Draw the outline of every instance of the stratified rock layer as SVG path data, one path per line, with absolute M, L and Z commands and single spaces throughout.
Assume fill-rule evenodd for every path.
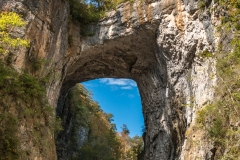
M 204 106 L 213 96 L 213 88 L 215 84 L 215 62 L 212 58 L 206 59 L 199 56 L 202 51 L 214 52 L 217 39 L 214 35 L 214 27 L 217 22 L 215 17 L 209 11 L 201 11 L 197 9 L 197 2 L 189 0 L 151 1 L 130 3 L 126 2 L 118 6 L 116 10 L 110 12 L 98 24 L 89 26 L 89 30 L 96 34 L 91 37 L 81 37 L 81 24 L 69 22 L 68 15 L 69 10 L 68 3 L 55 0 L 50 1 L 36 0 L 8 0 L 0 2 L 1 10 L 8 11 L 12 10 L 22 14 L 29 23 L 25 32 L 32 44 L 28 51 L 22 51 L 17 54 L 13 65 L 17 69 L 27 69 L 31 72 L 30 60 L 36 58 L 41 58 L 47 60 L 42 69 L 34 74 L 40 77 L 49 76 L 50 81 L 47 87 L 49 102 L 57 109 L 57 114 L 61 117 L 67 114 L 67 110 L 64 106 L 64 98 L 70 88 L 77 83 L 97 78 L 130 78 L 137 82 L 140 92 L 146 129 L 145 144 L 145 160 L 197 159 L 208 159 L 212 156 L 210 143 L 204 141 L 199 145 L 190 145 L 194 137 L 185 137 L 185 130 L 191 129 L 190 125 L 194 125 L 195 114 L 197 110 Z M 44 153 L 40 153 L 33 156 L 40 160 Z M 68 41 L 70 35 L 72 40 L 70 45 Z M 71 122 L 62 121 L 66 124 Z M 201 138 L 197 140 L 205 140 Z

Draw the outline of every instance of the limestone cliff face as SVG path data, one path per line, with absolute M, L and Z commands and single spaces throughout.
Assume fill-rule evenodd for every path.
M 113 77 L 120 78 L 131 78 L 137 82 L 141 96 L 146 129 L 145 144 L 145 160 L 197 159 L 209 159 L 213 156 L 211 143 L 204 140 L 201 131 L 194 131 L 196 112 L 213 98 L 215 81 L 215 60 L 210 58 L 203 58 L 199 55 L 204 51 L 214 52 L 218 39 L 214 34 L 218 19 L 209 11 L 201 11 L 197 9 L 197 1 L 187 0 L 152 1 L 129 3 L 127 2 L 119 5 L 116 10 L 110 11 L 104 19 L 100 20 L 98 24 L 89 26 L 89 30 L 96 34 L 91 37 L 84 37 L 80 35 L 82 25 L 71 22 L 68 18 L 69 7 L 67 2 L 63 2 L 59 0 L 46 1 L 42 0 L 0 0 L 1 11 L 8 11 L 12 10 L 22 14 L 29 23 L 24 32 L 31 41 L 31 47 L 27 50 L 19 51 L 14 60 L 14 67 L 19 70 L 24 69 L 40 77 L 50 76 L 47 88 L 47 95 L 52 106 L 56 108 L 58 115 L 62 117 L 67 114 L 67 110 L 64 106 L 64 98 L 69 89 L 77 83 L 97 78 Z M 43 67 L 37 72 L 32 71 L 31 62 L 36 58 L 41 58 L 47 60 Z M 40 160 L 44 153 L 34 155 Z M 72 44 L 68 43 L 68 36 L 72 36 Z M 202 143 L 194 145 L 193 141 Z M 209 1 L 206 5 L 214 5 Z M 67 121 L 62 121 L 67 124 Z
M 88 27 L 97 34 L 84 40 L 79 47 L 81 49 L 80 54 L 71 60 L 69 68 L 71 72 L 68 72 L 63 86 L 67 88 L 76 82 L 103 77 L 122 77 L 134 79 L 138 84 L 142 100 L 146 129 L 145 145 L 146 149 L 145 159 L 193 159 L 197 158 L 204 159 L 210 159 L 212 154 L 210 150 L 212 146 L 203 140 L 202 133 L 191 134 L 186 137 L 185 132 L 187 129 L 191 130 L 191 124 L 194 125 L 195 114 L 197 110 L 204 106 L 214 96 L 213 88 L 216 80 L 215 75 L 215 61 L 212 59 L 203 59 L 199 54 L 206 50 L 210 52 L 214 52 L 218 37 L 214 37 L 214 27 L 217 22 L 215 17 L 209 12 L 205 12 L 197 10 L 197 2 L 189 1 L 184 2 L 180 1 L 157 1 L 155 2 L 143 3 L 139 2 L 133 3 L 125 3 L 119 6 L 116 11 L 109 12 L 107 17 L 100 21 L 98 25 Z M 202 142 L 202 145 L 192 145 L 193 141 Z
M 67 31 L 68 21 L 68 5 L 57 1 L 50 1 L 28 0 L 0 0 L 0 7 L 1 5 L 0 11 L 13 11 L 23 15 L 23 17 L 28 23 L 24 31 L 19 31 L 22 35 L 20 36 L 26 36 L 30 41 L 30 48 L 26 50 L 21 50 L 17 53 L 13 59 L 13 67 L 20 71 L 27 70 L 37 76 L 42 77 L 49 76 L 50 78 L 49 86 L 47 88 L 47 92 L 51 105 L 56 106 L 58 99 L 59 92 L 61 87 L 61 82 L 64 77 L 66 62 L 67 61 L 65 58 L 68 53 Z M 33 68 L 36 59 L 44 60 L 43 66 L 36 72 Z
M 68 51 L 67 40 L 68 9 L 67 4 L 59 3 L 59 1 L 19 0 L 0 0 L 0 11 L 13 11 L 19 13 L 28 23 L 24 30 L 17 30 L 14 35 L 21 37 L 26 36 L 30 41 L 30 48 L 26 49 L 21 49 L 15 52 L 12 58 L 12 66 L 20 72 L 28 72 L 36 77 L 49 79 L 48 83 L 46 87 L 48 100 L 53 107 L 56 107 L 61 86 L 61 82 L 64 78 L 66 58 L 65 57 Z M 56 149 L 54 146 L 54 137 L 50 135 L 47 139 L 43 140 L 45 147 L 51 147 L 47 151 L 42 150 L 42 147 L 35 145 L 31 136 L 33 129 L 38 125 L 30 119 L 25 119 L 19 128 L 18 135 L 20 139 L 19 151 L 27 151 L 28 159 L 40 160 L 47 159 L 57 159 L 56 154 Z M 33 125 L 24 126 L 27 122 Z M 26 157 L 20 157 L 20 159 L 26 159 Z M 46 128 L 45 130 L 46 134 L 48 131 Z M 44 117 L 39 118 L 44 120 Z M 36 123 L 43 123 L 40 121 Z

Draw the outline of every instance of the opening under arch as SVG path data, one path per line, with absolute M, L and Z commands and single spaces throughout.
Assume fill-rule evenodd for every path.
M 68 113 L 68 108 L 64 106 L 69 89 L 78 83 L 100 78 L 126 78 L 134 80 L 138 86 L 141 99 L 144 118 L 144 122 L 146 129 L 146 134 L 144 135 L 145 155 L 145 159 L 158 159 L 160 156 L 163 159 L 167 159 L 177 152 L 174 143 L 181 143 L 181 140 L 178 140 L 171 134 L 178 129 L 173 127 L 175 118 L 170 115 L 172 115 L 170 107 L 175 106 L 169 104 L 174 102 L 166 101 L 166 94 L 169 90 L 167 82 L 166 64 L 166 60 L 159 49 L 156 44 L 155 31 L 151 30 L 141 30 L 129 36 L 122 37 L 112 40 L 107 41 L 100 45 L 92 46 L 81 53 L 72 59 L 70 64 L 67 68 L 63 82 L 57 108 L 57 115 L 61 117 L 66 116 L 72 117 Z M 61 147 L 67 146 L 66 141 L 60 139 L 63 143 Z M 70 122 L 64 122 L 66 126 L 71 125 Z
M 99 103 L 100 107 L 104 112 L 113 114 L 114 118 L 114 122 L 116 126 L 119 133 L 123 124 L 127 125 L 130 132 L 130 137 L 137 135 L 142 137 L 142 130 L 144 126 L 142 111 L 141 99 L 139 93 L 137 85 L 135 81 L 128 79 L 103 78 L 97 79 L 85 82 L 82 83 L 86 89 L 92 93 L 93 100 Z

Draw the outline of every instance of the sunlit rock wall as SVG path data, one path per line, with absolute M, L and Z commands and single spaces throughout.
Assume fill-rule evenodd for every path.
M 188 0 L 137 1 L 133 3 L 128 2 L 121 4 L 114 10 L 108 12 L 106 17 L 97 23 L 88 26 L 88 30 L 95 34 L 91 37 L 81 37 L 81 25 L 70 21 L 68 17 L 69 9 L 68 3 L 57 0 L 48 1 L 38 0 L 1 0 L 0 5 L 2 11 L 15 11 L 22 14 L 24 19 L 29 22 L 24 32 L 31 42 L 30 49 L 22 50 L 16 55 L 13 66 L 19 70 L 27 70 L 40 77 L 49 76 L 49 83 L 46 87 L 49 100 L 53 107 L 57 109 L 57 115 L 64 116 L 66 110 L 63 105 L 64 98 L 69 88 L 80 82 L 103 77 L 130 78 L 136 81 L 140 91 L 146 128 L 145 145 L 145 160 L 192 159 L 208 159 L 213 156 L 211 142 L 205 141 L 201 131 L 194 131 L 196 112 L 213 98 L 214 92 L 213 88 L 216 82 L 215 71 L 215 61 L 211 58 L 205 58 L 201 56 L 202 51 L 214 52 L 218 39 L 215 33 L 215 28 L 218 22 L 212 10 L 208 9 L 213 6 L 212 1 L 207 1 L 205 9 L 200 11 L 197 7 L 198 1 Z M 41 69 L 36 72 L 32 71 L 32 61 L 36 58 L 43 58 L 45 62 Z M 39 160 L 44 153 L 39 153 L 35 155 Z M 69 45 L 69 36 L 71 36 L 72 41 Z

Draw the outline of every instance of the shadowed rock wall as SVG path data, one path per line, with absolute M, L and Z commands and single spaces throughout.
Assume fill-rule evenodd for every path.
M 118 78 L 130 78 L 137 82 L 140 92 L 146 129 L 145 144 L 145 160 L 194 159 L 198 157 L 202 159 L 211 158 L 211 145 L 199 136 L 202 144 L 194 147 L 190 141 L 196 137 L 186 137 L 185 132 L 194 121 L 196 111 L 205 105 L 213 96 L 213 87 L 215 83 L 215 61 L 211 58 L 205 59 L 198 56 L 203 50 L 214 52 L 217 39 L 214 35 L 217 19 L 208 11 L 201 11 L 197 9 L 197 2 L 189 0 L 151 1 L 131 3 L 127 2 L 119 5 L 116 10 L 110 12 L 97 25 L 92 25 L 87 28 L 96 34 L 91 37 L 84 37 L 80 35 L 82 25 L 69 21 L 68 16 L 69 9 L 68 3 L 57 0 L 47 1 L 20 0 L 16 1 L 0 1 L 1 10 L 13 10 L 21 13 L 28 22 L 28 26 L 24 32 L 31 41 L 31 48 L 20 52 L 16 58 L 14 65 L 16 69 L 26 69 L 39 77 L 50 76 L 47 88 L 49 101 L 57 109 L 57 113 L 61 118 L 68 114 L 64 104 L 64 98 L 70 88 L 77 83 L 97 78 L 113 77 Z M 38 73 L 31 71 L 31 58 L 42 58 L 48 60 Z M 72 36 L 72 45 L 68 43 L 68 36 Z M 59 139 L 61 145 L 68 143 L 63 139 Z M 63 121 L 65 125 L 71 122 Z M 41 153 L 37 157 L 41 158 Z

